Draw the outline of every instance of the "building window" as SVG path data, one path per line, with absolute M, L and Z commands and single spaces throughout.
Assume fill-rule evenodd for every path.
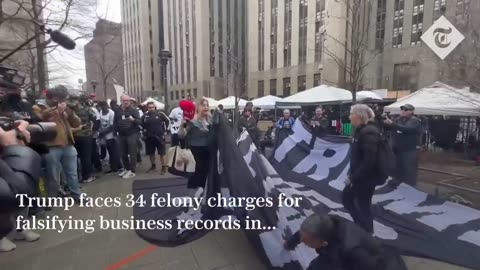
M 177 91 L 179 90 L 175 91 L 175 95 L 176 99 L 177 100 L 181 99 L 179 97 L 179 91 Z
M 261 97 L 265 96 L 264 89 L 264 81 L 262 80 L 263 81 L 258 81 L 258 96 L 256 97 Z
M 394 22 L 393 34 L 392 47 L 395 48 L 402 48 L 403 34 L 404 10 L 404 0 L 395 0 L 394 19 L 393 24 Z
M 469 22 L 470 16 L 470 4 L 472 0 L 457 0 L 456 11 L 456 22 L 459 24 L 464 24 L 468 22 Z
M 270 95 L 276 96 L 277 94 L 277 80 L 275 79 L 271 79 L 270 82 Z
M 299 17 L 299 52 L 298 50 L 299 56 L 299 64 L 304 64 L 306 63 L 307 53 L 307 36 L 308 14 L 308 0 L 300 0 L 299 7 L 300 16 Z
M 434 9 L 433 20 L 435 21 L 443 15 L 445 14 L 446 10 L 446 0 L 434 0 Z
M 191 89 L 187 89 L 187 97 L 190 98 L 192 97 L 191 93 Z
M 315 62 L 321 62 L 322 49 L 323 45 L 323 37 L 322 28 L 324 24 L 326 14 L 325 9 L 325 0 L 316 0 L 316 8 L 315 29 Z
M 170 93 L 170 100 L 174 100 L 174 93 L 172 90 Z
M 378 0 L 377 4 L 376 25 L 376 39 L 375 48 L 378 50 L 383 51 L 385 34 L 386 14 L 386 0 Z
M 291 94 L 291 80 L 288 76 L 287 78 L 283 78 L 283 96 L 286 97 L 290 96 Z
M 192 98 L 197 98 L 197 88 L 194 88 L 193 90 L 193 94 Z
M 298 76 L 298 82 L 297 80 L 298 88 L 298 92 L 300 92 L 306 90 L 306 76 Z
M 258 68 L 259 72 L 264 70 L 264 35 L 265 37 L 264 28 L 264 0 L 258 0 Z
M 313 83 L 314 83 L 313 85 L 314 87 L 322 85 L 321 84 L 321 75 L 320 73 L 316 73 L 315 75 L 314 73 L 314 79 Z
M 284 46 L 283 50 L 284 60 L 284 67 L 292 66 L 291 65 L 291 59 L 292 37 L 292 0 L 285 0 L 284 29 L 285 29 L 284 40 Z
M 414 3 L 412 19 L 411 41 L 411 46 L 416 46 L 421 45 L 421 37 L 423 33 L 423 29 L 424 7 L 424 0 L 415 0 Z
M 419 75 L 418 64 L 405 63 L 403 64 L 395 64 L 394 69 L 393 88 L 395 91 L 404 90 L 416 91 L 418 88 L 418 83 Z
M 271 40 L 270 63 L 270 68 L 272 69 L 276 69 L 277 67 L 277 43 L 278 21 L 278 0 L 271 0 L 271 32 L 270 36 Z

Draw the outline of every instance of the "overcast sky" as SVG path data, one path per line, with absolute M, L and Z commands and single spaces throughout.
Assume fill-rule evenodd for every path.
M 52 84 L 65 84 L 75 88 L 79 87 L 79 79 L 86 81 L 84 54 L 83 46 L 91 40 L 89 39 L 81 39 L 76 41 L 76 48 L 72 51 L 68 51 L 62 48 L 57 49 L 48 55 L 48 62 L 50 71 L 49 75 Z M 120 0 L 98 0 L 96 12 L 93 6 L 89 14 L 86 14 L 84 19 L 85 24 L 91 26 L 93 30 L 97 18 L 96 17 L 96 13 L 100 18 L 104 18 L 116 22 L 121 22 L 121 15 Z M 72 39 L 78 37 L 78 33 L 65 31 Z

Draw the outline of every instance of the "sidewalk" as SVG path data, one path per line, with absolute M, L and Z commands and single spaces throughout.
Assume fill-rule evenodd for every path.
M 87 234 L 82 231 L 66 231 L 61 234 L 51 231 L 41 231 L 41 239 L 34 243 L 27 243 L 17 242 L 17 249 L 11 253 L 0 254 L 0 264 L 2 269 L 21 270 L 105 270 L 128 269 L 145 270 L 267 270 L 250 245 L 242 231 L 215 231 L 192 243 L 174 248 L 164 248 L 152 246 L 138 237 L 134 231 L 103 231 L 97 230 L 91 234 Z M 107 197 L 124 196 L 131 191 L 132 180 L 123 180 L 114 175 L 101 177 L 95 182 L 86 185 L 83 190 L 93 197 L 98 196 Z M 132 208 L 76 208 L 69 211 L 55 210 L 48 215 L 71 216 L 76 219 L 85 218 L 90 218 L 102 215 L 109 219 L 130 219 L 132 212 Z M 453 270 L 464 269 L 440 263 L 414 258 L 406 258 L 409 269 L 416 270 L 434 269 L 439 270 Z M 137 179 L 153 179 L 154 175 L 138 174 Z

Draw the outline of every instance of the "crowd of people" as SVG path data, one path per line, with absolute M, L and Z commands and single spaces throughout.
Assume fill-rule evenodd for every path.
M 147 103 L 145 113 L 137 105 L 136 99 L 123 95 L 120 106 L 113 100 L 108 105 L 106 101 L 95 101 L 95 95 L 70 96 L 67 89 L 61 85 L 47 90 L 44 94 L 44 98 L 37 100 L 33 105 L 21 98 L 18 91 L 14 91 L 3 96 L 0 110 L 2 115 L 16 120 L 22 119 L 31 122 L 45 122 L 54 123 L 56 135 L 52 140 L 42 142 L 44 149 L 40 153 L 39 165 L 43 169 L 26 174 L 36 182 L 43 175 L 46 196 L 51 198 L 68 196 L 79 202 L 81 192 L 80 183 L 86 184 L 96 180 L 95 175 L 108 174 L 117 174 L 125 180 L 136 176 L 138 162 L 141 158 L 142 148 L 145 144 L 145 153 L 150 158 L 151 166 L 148 172 L 156 171 L 156 155 L 160 155 L 161 167 L 160 173 L 165 175 L 167 165 L 165 161 L 165 135 L 170 126 L 170 118 L 156 108 L 154 103 Z M 9 251 L 15 249 L 15 244 L 5 237 L 5 232 L 12 226 L 5 226 L 5 230 L 1 230 L 0 241 L 0 251 Z M 50 208 L 33 207 L 13 214 L 26 217 L 30 214 L 41 215 Z M 35 241 L 41 236 L 31 231 L 19 231 L 16 237 L 29 241 Z M 26 195 L 39 196 L 39 184 L 34 184 L 35 191 L 26 190 Z M 10 224 L 0 217 L 1 225 Z M 22 178 L 27 178 L 24 172 L 18 172 Z M 109 161 L 102 162 L 108 156 Z M 2 150 L 5 156 L 6 148 Z M 108 163 L 107 169 L 104 163 Z
M 46 191 L 48 197 L 69 196 L 78 201 L 81 193 L 79 184 L 95 181 L 95 174 L 99 172 L 108 174 L 116 173 L 124 179 L 135 178 L 142 145 L 145 144 L 145 154 L 149 157 L 151 166 L 148 172 L 157 170 L 156 155 L 160 155 L 161 165 L 160 174 L 166 173 L 167 165 L 165 161 L 167 133 L 171 133 L 171 144 L 189 148 L 195 160 L 195 172 L 189 177 L 188 188 L 193 189 L 205 187 L 210 170 L 209 162 L 212 158 L 211 145 L 215 143 L 215 127 L 217 123 L 206 98 L 196 103 L 187 100 L 180 103 L 180 107 L 172 110 L 169 116 L 156 108 L 154 103 L 148 103 L 145 112 L 138 107 L 136 100 L 124 95 L 119 106 L 114 100 L 109 104 L 104 101 L 96 101 L 94 95 L 69 98 L 67 90 L 63 86 L 47 90 L 44 100 L 38 100 L 35 105 L 29 107 L 22 99 L 8 104 L 7 110 L 41 121 L 56 123 L 57 136 L 53 140 L 45 142 L 49 149 L 41 155 L 45 172 Z M 385 269 L 385 260 L 372 260 L 370 253 L 382 259 L 381 249 L 372 237 L 373 229 L 373 216 L 371 211 L 372 197 L 376 186 L 383 184 L 392 175 L 395 180 L 412 185 L 416 184 L 417 165 L 418 161 L 417 144 L 420 133 L 420 122 L 414 115 L 415 108 L 411 105 L 402 106 L 402 115 L 392 121 L 386 114 L 379 118 L 371 107 L 361 104 L 351 106 L 349 119 L 354 127 L 350 169 L 343 194 L 343 204 L 350 213 L 355 224 L 328 217 L 310 216 L 296 235 L 284 244 L 289 250 L 301 241 L 318 251 L 319 255 L 316 261 L 323 265 L 340 263 L 338 256 L 350 256 L 340 261 L 348 269 L 347 265 L 365 265 L 364 269 Z M 258 129 L 258 117 L 250 101 L 239 115 L 238 130 L 248 131 L 253 141 L 260 149 L 274 145 L 270 139 L 282 132 L 291 132 L 297 120 L 292 116 L 289 110 L 284 110 L 282 118 L 278 119 L 264 137 Z M 312 118 L 308 120 L 302 113 L 299 117 L 317 137 L 328 136 L 331 125 L 322 107 L 317 107 Z M 342 246 L 347 239 L 338 239 L 346 231 L 355 231 L 363 240 L 357 243 L 359 249 L 345 251 Z M 1 229 L 0 251 L 10 251 L 16 246 L 4 236 L 11 226 Z M 33 242 L 41 236 L 31 231 L 17 231 L 18 238 Z M 388 172 L 389 149 L 395 162 L 396 172 Z M 26 174 L 22 171 L 20 176 L 30 181 L 39 173 Z M 104 170 L 102 160 L 108 156 L 109 168 Z M 384 137 L 389 131 L 392 136 L 391 145 Z M 25 208 L 14 215 L 28 215 Z M 214 114 L 223 114 L 223 108 L 219 106 Z M 35 190 L 27 193 L 35 195 Z

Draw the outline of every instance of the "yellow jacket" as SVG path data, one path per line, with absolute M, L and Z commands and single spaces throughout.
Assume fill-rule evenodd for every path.
M 36 115 L 43 121 L 48 122 L 52 122 L 56 123 L 56 127 L 57 135 L 55 139 L 47 143 L 48 146 L 61 146 L 72 145 L 75 143 L 72 128 L 76 128 L 81 125 L 81 121 L 79 117 L 69 108 L 62 116 L 57 113 L 49 113 L 50 107 L 46 105 L 37 105 L 39 104 L 33 106 L 33 110 Z

